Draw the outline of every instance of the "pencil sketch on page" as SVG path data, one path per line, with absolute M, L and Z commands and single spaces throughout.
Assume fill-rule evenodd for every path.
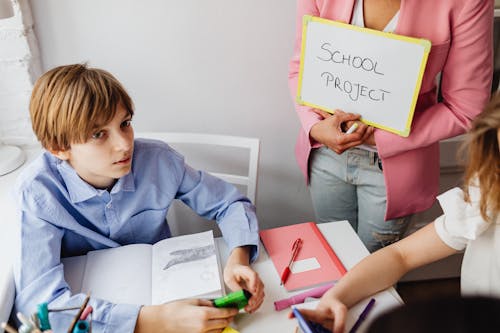
M 165 242 L 157 242 L 153 248 L 152 262 L 152 304 L 159 304 L 173 300 L 194 297 L 211 297 L 222 294 L 222 287 L 216 249 L 212 231 L 172 238 Z
M 185 249 L 178 250 L 170 252 L 171 256 L 178 256 L 173 259 L 169 260 L 164 267 L 163 270 L 165 270 L 177 264 L 182 263 L 193 261 L 200 260 L 207 258 L 215 254 L 215 247 L 212 245 L 207 245 L 207 246 Z

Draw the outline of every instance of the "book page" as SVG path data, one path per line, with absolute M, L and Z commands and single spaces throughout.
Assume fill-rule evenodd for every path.
M 201 298 L 222 296 L 222 288 L 217 255 L 212 231 L 205 232 L 170 238 L 159 242 L 153 245 L 152 256 L 152 304 L 154 305 L 185 298 Z
M 87 254 L 87 263 L 82 284 L 82 292 L 90 292 L 92 296 L 98 298 L 110 301 L 114 303 L 135 304 L 143 304 L 147 305 L 151 304 L 151 245 L 147 244 L 133 244 L 115 248 L 92 251 Z
M 65 280 L 68 284 L 73 294 L 81 293 L 83 277 L 85 269 L 86 263 L 86 255 L 80 255 L 82 256 L 77 256 L 61 258 L 62 265 L 63 263 Z

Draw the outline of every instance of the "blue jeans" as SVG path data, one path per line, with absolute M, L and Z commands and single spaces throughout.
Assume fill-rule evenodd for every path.
M 348 220 L 367 248 L 371 252 L 396 241 L 403 237 L 410 221 L 410 216 L 393 220 L 384 221 L 386 206 L 386 190 L 382 170 L 383 166 L 377 153 L 357 148 L 349 149 L 340 155 L 325 147 L 312 150 L 310 158 L 310 191 L 315 212 L 318 223 L 344 220 Z

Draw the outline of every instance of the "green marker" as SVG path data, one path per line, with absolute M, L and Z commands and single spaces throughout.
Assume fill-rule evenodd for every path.
M 48 316 L 48 312 L 49 312 L 47 303 L 39 303 L 37 307 L 37 313 L 41 331 L 49 330 L 52 328 L 51 327 Z
M 248 303 L 249 298 L 252 296 L 251 293 L 243 289 L 238 291 L 234 292 L 222 297 L 215 299 L 212 301 L 215 307 L 221 308 L 225 308 L 230 307 L 241 309 L 245 307 Z

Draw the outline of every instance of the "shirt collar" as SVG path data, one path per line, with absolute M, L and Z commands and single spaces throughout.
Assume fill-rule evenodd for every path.
M 120 192 L 120 191 L 131 192 L 135 191 L 135 184 L 134 180 L 133 173 L 131 170 L 129 173 L 119 179 L 118 180 L 117 182 L 113 187 L 111 191 L 112 194 Z
M 66 185 L 70 199 L 74 203 L 82 202 L 96 196 L 100 196 L 104 190 L 98 189 L 95 188 L 80 178 L 74 169 L 69 164 L 67 161 L 61 161 L 57 165 L 58 170 Z M 112 189 L 110 194 L 114 194 L 123 191 L 131 192 L 135 191 L 135 184 L 133 174 L 134 173 L 130 172 L 119 179 Z

